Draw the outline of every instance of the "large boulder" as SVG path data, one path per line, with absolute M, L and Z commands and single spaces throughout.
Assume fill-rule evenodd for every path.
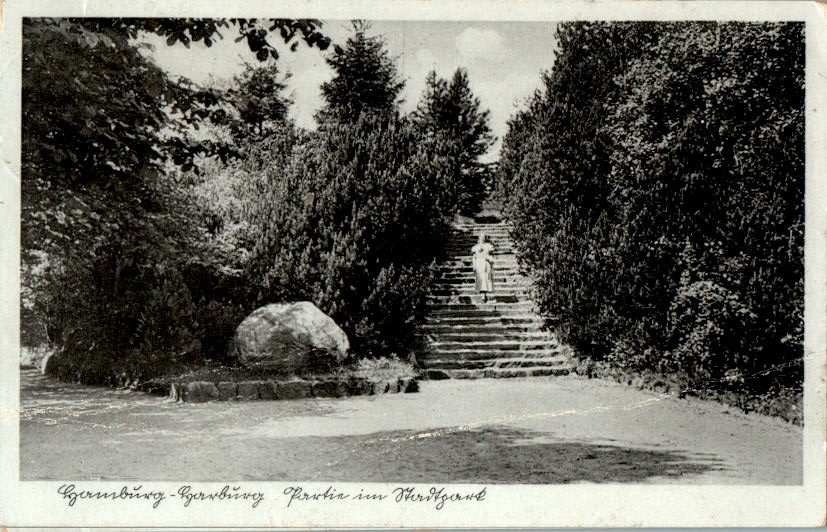
M 234 352 L 244 366 L 262 366 L 277 372 L 289 375 L 297 375 L 325 370 L 323 366 L 329 362 L 337 364 L 347 358 L 350 347 L 348 339 L 343 330 L 328 316 L 311 303 L 306 301 L 293 303 L 270 304 L 256 310 L 243 320 L 236 330 L 234 338 Z

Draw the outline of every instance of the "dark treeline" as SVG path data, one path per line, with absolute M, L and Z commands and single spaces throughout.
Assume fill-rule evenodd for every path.
M 561 330 L 580 356 L 626 370 L 674 374 L 694 386 L 714 386 L 714 382 L 756 384 L 756 376 L 775 367 L 770 377 L 800 386 L 803 349 L 804 149 L 804 25 L 797 23 L 691 23 L 564 23 L 558 27 L 558 47 L 553 69 L 542 77 L 544 86 L 510 122 L 500 161 L 499 188 L 520 245 L 522 258 L 538 275 L 538 302 L 547 314 L 558 319 Z
M 34 345 L 47 341 L 58 350 L 56 369 L 63 378 L 110 384 L 147 379 L 183 364 L 227 363 L 234 328 L 255 307 L 272 302 L 310 300 L 335 319 L 349 335 L 356 356 L 407 355 L 445 234 L 444 224 L 459 207 L 473 208 L 464 192 L 470 174 L 482 178 L 475 161 L 463 156 L 463 142 L 489 144 L 487 117 L 471 93 L 463 70 L 455 75 L 456 96 L 438 117 L 424 107 L 409 117 L 399 111 L 403 83 L 381 37 L 371 36 L 369 26 L 356 22 L 348 42 L 329 47 L 324 56 L 335 76 L 321 87 L 326 105 L 317 113 L 317 131 L 302 130 L 288 119 L 291 101 L 273 51 L 262 37 L 269 31 L 295 46 L 299 42 L 326 50 L 330 44 L 317 21 L 111 20 L 28 19 L 24 26 L 23 119 L 23 344 Z M 172 80 L 143 53 L 135 38 L 150 32 L 165 37 L 169 46 L 213 39 L 219 30 L 244 37 L 260 62 L 249 65 L 225 87 L 199 87 L 182 80 Z M 469 134 L 456 130 L 462 116 Z M 428 101 L 452 96 L 429 94 Z

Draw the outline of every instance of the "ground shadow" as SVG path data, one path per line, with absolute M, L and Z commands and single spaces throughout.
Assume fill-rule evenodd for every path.
M 434 431 L 425 437 L 399 432 L 376 433 L 369 436 L 336 438 L 342 447 L 358 446 L 360 451 L 342 453 L 347 459 L 328 462 L 328 468 L 313 475 L 313 480 L 372 482 L 474 483 L 553 484 L 580 482 L 611 483 L 633 483 L 655 478 L 664 480 L 699 475 L 705 472 L 724 469 L 722 462 L 714 457 L 698 455 L 690 456 L 678 452 L 640 449 L 582 442 L 556 441 L 547 434 L 518 430 L 512 427 L 488 427 L 472 430 Z
M 181 405 L 143 394 L 66 384 L 28 375 L 21 424 L 20 476 L 23 480 L 71 478 L 213 481 L 221 480 L 385 482 L 557 484 L 576 482 L 616 483 L 667 482 L 674 478 L 690 484 L 698 475 L 725 469 L 723 462 L 714 456 L 672 450 L 644 449 L 602 442 L 564 440 L 551 433 L 488 424 L 471 430 L 460 428 L 386 431 L 348 435 L 300 436 L 264 433 L 251 430 L 268 420 L 307 416 L 316 418 L 337 413 L 330 401 L 227 402 Z

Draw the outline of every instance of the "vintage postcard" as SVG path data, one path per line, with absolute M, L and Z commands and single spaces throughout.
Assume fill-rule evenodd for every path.
M 819 2 L 316 1 L 165 2 L 8 0 L 0 5 L 1 134 L 0 225 L 3 245 L 0 268 L 0 527 L 298 527 L 319 528 L 733 526 L 823 526 L 827 512 L 825 456 L 827 135 L 827 15 Z

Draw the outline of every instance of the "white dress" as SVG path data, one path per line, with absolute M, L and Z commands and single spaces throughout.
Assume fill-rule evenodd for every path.
M 489 292 L 493 291 L 493 245 L 487 242 L 473 245 L 471 250 L 473 254 L 472 261 L 472 265 L 475 272 L 475 278 L 476 290 L 479 292 Z

